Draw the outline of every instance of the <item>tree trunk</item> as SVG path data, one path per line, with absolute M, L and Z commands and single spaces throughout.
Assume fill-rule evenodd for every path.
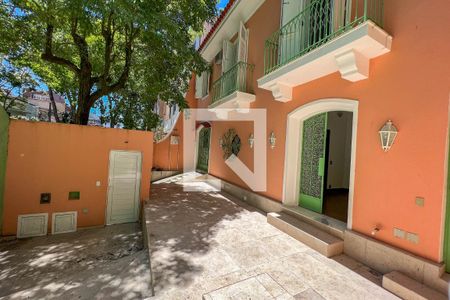
M 75 124 L 84 125 L 88 125 L 89 118 L 90 112 L 90 108 L 89 106 L 88 108 L 86 103 L 79 102 L 80 105 L 77 108 L 77 110 L 75 114 L 74 121 Z
M 49 88 L 49 93 L 51 104 L 53 109 L 52 109 L 55 119 L 57 123 L 60 123 L 60 121 L 57 110 L 56 103 L 54 97 L 53 89 Z
M 90 109 L 87 111 L 81 112 L 80 117 L 80 123 L 78 124 L 83 125 L 88 125 L 89 117 L 89 113 Z
M 79 87 L 78 100 L 78 104 L 76 116 L 76 123 L 82 125 L 87 125 L 88 123 L 89 117 L 89 113 L 92 105 L 89 104 L 89 99 L 91 91 L 92 86 L 89 79 L 88 80 L 84 79 L 85 80 L 80 80 Z
M 51 102 L 50 104 L 49 102 L 48 117 L 48 122 L 51 122 L 52 108 Z

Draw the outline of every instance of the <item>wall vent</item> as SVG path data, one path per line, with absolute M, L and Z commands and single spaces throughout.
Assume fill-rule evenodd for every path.
M 22 238 L 38 236 L 42 236 L 47 234 L 48 218 L 48 213 L 40 213 L 36 214 L 27 214 L 18 216 L 17 237 Z
M 76 210 L 71 212 L 65 212 L 53 213 L 52 216 L 52 234 L 57 234 L 64 233 L 75 232 L 77 227 L 77 214 Z

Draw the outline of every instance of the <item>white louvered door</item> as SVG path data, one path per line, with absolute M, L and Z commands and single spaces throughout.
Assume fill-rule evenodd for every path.
M 141 174 L 141 153 L 137 152 L 117 151 L 111 151 L 110 156 L 109 175 L 108 196 L 107 219 L 107 225 L 132 222 L 138 221 L 139 213 L 139 197 Z

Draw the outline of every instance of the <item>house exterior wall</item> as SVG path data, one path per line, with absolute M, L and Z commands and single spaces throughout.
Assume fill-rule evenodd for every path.
M 12 120 L 10 124 L 4 205 L 3 235 L 16 235 L 18 214 L 49 213 L 49 231 L 51 227 L 51 212 L 78 211 L 78 227 L 84 227 L 104 225 L 106 212 L 109 166 L 109 155 L 111 150 L 119 150 L 138 151 L 142 153 L 142 172 L 140 198 L 142 202 L 149 198 L 150 176 L 153 158 L 153 134 L 148 132 L 40 122 L 31 122 Z M 40 193 L 51 193 L 51 204 L 40 204 Z M 68 200 L 68 191 L 80 191 L 81 200 Z M 100 181 L 101 185 L 97 188 L 96 181 Z
M 0 231 L 1 233 L 2 225 L 3 214 L 4 194 L 5 178 L 8 142 L 8 137 L 9 117 L 1 105 L 0 108 Z
M 292 101 L 285 103 L 275 101 L 270 91 L 257 88 L 256 80 L 264 75 L 264 42 L 274 32 L 279 29 L 281 4 L 280 0 L 267 0 L 245 24 L 249 30 L 248 63 L 255 65 L 253 83 L 256 99 L 251 108 L 267 108 L 267 137 L 273 130 L 277 138 L 275 150 L 267 146 L 267 191 L 260 194 L 282 202 L 286 135 L 287 115 L 303 105 L 319 99 L 330 98 L 354 99 L 359 101 L 357 132 L 355 181 L 352 229 L 369 236 L 376 225 L 381 226 L 377 239 L 437 262 L 441 261 L 442 257 L 444 183 L 446 179 L 444 162 L 447 150 L 449 92 L 450 80 L 450 41 L 447 37 L 450 23 L 447 13 L 450 9 L 450 1 L 438 0 L 431 3 L 417 0 L 384 1 L 384 30 L 394 37 L 391 52 L 370 61 L 370 78 L 354 83 L 342 79 L 338 72 L 294 88 Z M 235 128 L 242 141 L 241 151 L 238 156 L 252 170 L 252 151 L 246 141 L 253 128 L 253 123 L 241 124 L 222 122 L 213 122 L 212 127 L 210 168 L 209 173 L 241 187 L 248 188 L 225 163 L 219 145 L 219 138 L 230 128 Z M 380 145 L 378 131 L 388 119 L 392 120 L 400 132 L 390 152 L 383 152 Z M 393 236 L 393 228 L 399 228 L 419 235 L 419 242 L 415 244 Z M 198 107 L 206 107 L 211 103 L 209 98 L 197 102 Z M 424 197 L 425 205 L 421 207 L 415 204 L 415 197 Z M 213 68 L 213 76 L 218 77 Z
M 175 171 L 183 169 L 183 125 L 184 115 L 181 111 L 178 119 L 171 133 L 163 140 L 159 142 L 154 142 L 154 149 L 153 164 L 154 168 L 161 170 L 168 170 Z M 194 75 L 190 81 L 189 88 L 186 94 L 186 100 L 190 108 L 195 108 L 197 104 L 195 97 L 195 77 Z M 179 144 L 177 145 L 170 144 L 170 135 L 178 136 L 179 140 Z

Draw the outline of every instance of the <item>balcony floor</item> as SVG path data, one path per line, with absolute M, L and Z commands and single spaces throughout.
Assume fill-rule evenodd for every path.
M 319 47 L 285 64 L 279 66 L 269 73 L 257 80 L 258 87 L 272 91 L 276 101 L 286 102 L 292 100 L 292 89 L 297 86 L 339 71 L 343 79 L 348 80 L 353 82 L 365 79 L 369 77 L 369 60 L 389 52 L 391 48 L 392 37 L 381 28 L 373 22 L 369 20 L 327 42 Z

